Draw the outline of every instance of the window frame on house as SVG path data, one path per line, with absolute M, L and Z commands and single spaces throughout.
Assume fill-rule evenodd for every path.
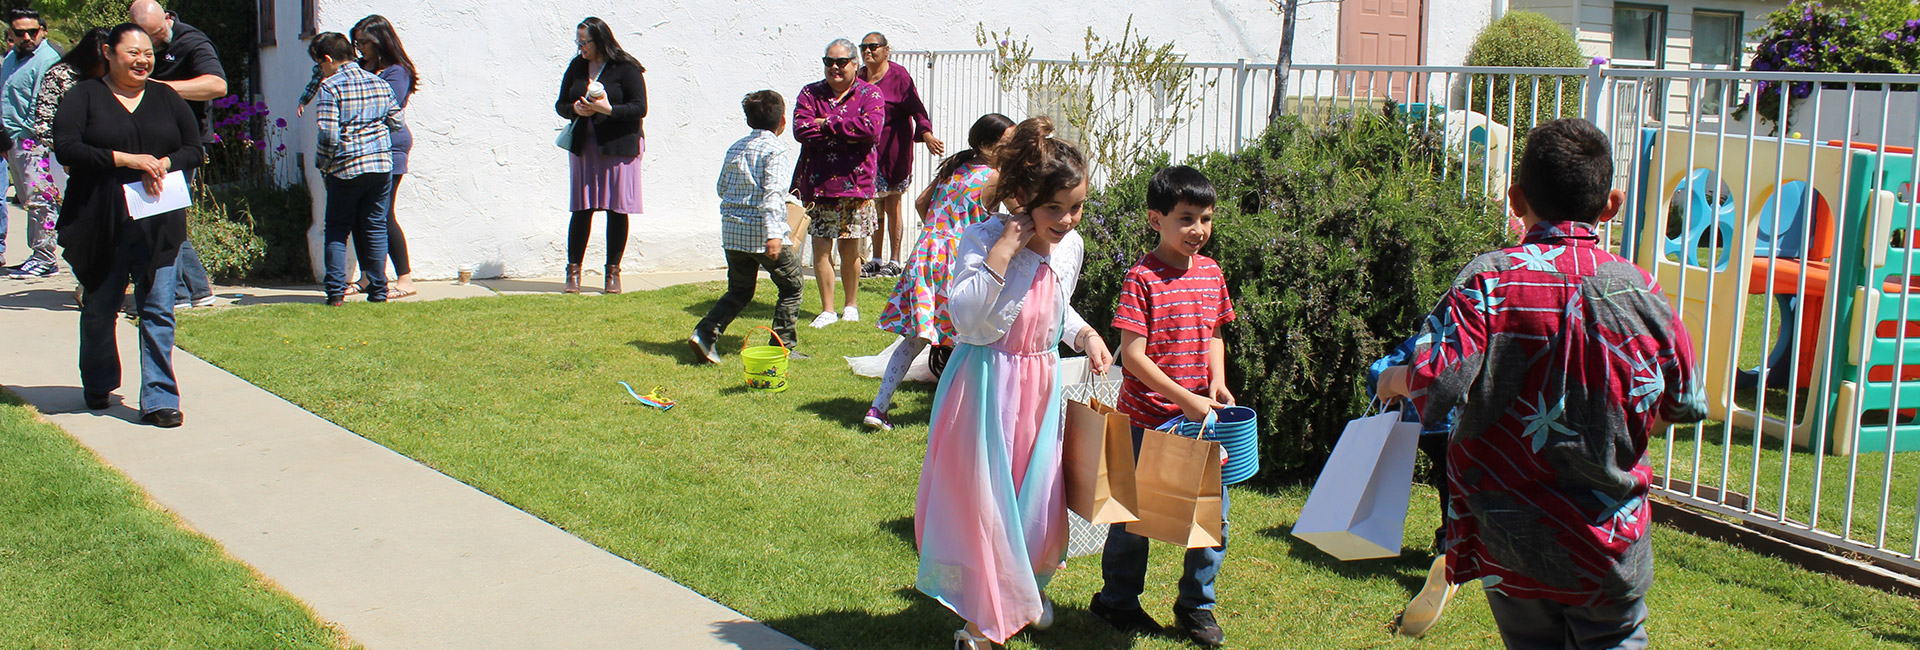
M 1744 27 L 1745 13 L 1737 10 L 1711 9 L 1695 9 L 1692 13 L 1690 35 L 1689 68 L 1695 70 L 1733 71 L 1741 69 L 1743 57 L 1745 53 Z M 1720 80 L 1704 80 L 1701 87 L 1701 92 L 1695 102 L 1696 114 L 1706 118 L 1716 118 L 1729 106 L 1733 105 L 1737 98 L 1738 84 Z M 1700 38 L 1703 17 L 1730 21 L 1730 61 L 1702 62 Z
M 1671 28 L 1669 6 L 1661 5 L 1621 2 L 1615 2 L 1612 9 L 1614 13 L 1610 35 L 1613 46 L 1609 64 L 1624 67 L 1659 68 L 1664 66 L 1666 62 L 1667 35 Z M 1620 38 L 1620 15 L 1623 10 L 1651 12 L 1657 16 L 1656 34 L 1649 41 L 1655 58 L 1649 59 L 1622 57 L 1618 46 Z
M 301 0 L 302 15 L 301 20 L 301 27 L 298 37 L 303 40 L 310 39 L 318 34 L 317 27 L 317 0 Z
M 257 45 L 263 47 L 277 46 L 277 34 L 275 10 L 278 0 L 258 0 L 257 5 L 258 22 L 257 27 L 258 34 Z

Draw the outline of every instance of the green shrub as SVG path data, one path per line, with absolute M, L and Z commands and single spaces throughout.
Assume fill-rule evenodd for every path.
M 305 185 L 294 185 L 287 188 L 197 185 L 194 205 L 189 210 L 189 234 L 210 276 L 217 281 L 230 282 L 247 280 L 304 279 L 310 277 L 307 231 L 311 221 L 310 195 Z
M 1467 110 L 1485 113 L 1494 121 L 1514 127 L 1516 137 L 1525 134 L 1536 123 L 1554 120 L 1556 111 L 1563 117 L 1578 117 L 1582 114 L 1581 91 L 1584 78 L 1578 75 L 1558 76 L 1526 75 L 1472 75 Z M 1584 67 L 1590 62 L 1582 53 L 1573 33 L 1546 15 L 1515 10 L 1489 25 L 1476 38 L 1465 61 L 1467 66 L 1518 67 Z M 1557 89 L 1560 94 L 1558 103 L 1553 97 Z M 1535 80 L 1539 83 L 1536 103 Z
M 1364 408 L 1364 368 L 1414 331 L 1461 267 L 1475 255 L 1501 246 L 1507 236 L 1499 204 L 1475 191 L 1463 197 L 1457 179 L 1440 179 L 1448 158 L 1440 135 L 1401 120 L 1390 105 L 1383 114 L 1347 115 L 1311 129 L 1292 116 L 1282 118 L 1245 151 L 1188 161 L 1215 182 L 1219 197 L 1214 238 L 1204 253 L 1220 262 L 1240 320 L 1225 328 L 1229 382 L 1239 401 L 1261 413 L 1263 481 L 1297 480 L 1317 474 L 1347 421 Z M 1075 306 L 1112 341 L 1120 340 L 1109 326 L 1124 272 L 1157 242 L 1145 225 L 1145 186 L 1165 158 L 1139 165 L 1140 173 L 1117 179 L 1094 195 L 1081 228 L 1088 249 Z

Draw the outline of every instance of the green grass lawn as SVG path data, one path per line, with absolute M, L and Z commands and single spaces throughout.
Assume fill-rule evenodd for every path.
M 179 526 L 170 516 L 152 506 L 141 491 L 7 391 L 0 391 L 0 648 L 210 648 L 233 649 L 339 648 L 344 640 L 314 618 L 305 607 L 259 578 L 208 540 Z
M 184 314 L 180 337 L 183 347 L 321 415 L 820 648 L 928 648 L 944 646 L 960 620 L 912 588 L 916 567 L 911 517 L 931 398 L 931 387 L 910 384 L 897 399 L 895 432 L 869 435 L 857 425 L 878 382 L 852 376 L 840 356 L 876 353 L 890 338 L 867 323 L 801 330 L 802 346 L 814 359 L 795 362 L 791 391 L 765 395 L 744 389 L 737 353 L 743 333 L 770 317 L 770 287 L 721 341 L 725 365 L 696 366 L 683 340 L 721 290 L 708 284 L 608 297 L 524 296 L 338 308 L 288 304 Z M 1249 648 L 1492 647 L 1498 644 L 1480 594 L 1467 587 L 1446 620 L 1423 641 L 1399 639 L 1384 628 L 1424 576 L 1424 547 L 1438 518 L 1432 490 L 1421 487 L 1412 504 L 1403 559 L 1339 563 L 1287 535 L 1306 490 L 1234 489 L 1230 552 L 1219 582 L 1221 619 L 1232 646 Z M 1920 643 L 1920 604 L 1797 569 L 1730 547 L 1658 527 L 1653 631 L 1661 646 L 1751 648 L 1908 648 Z M 1170 638 L 1131 639 L 1110 631 L 1083 611 L 1100 582 L 1098 558 L 1074 558 L 1050 588 L 1061 613 L 1053 630 L 1017 635 L 1011 648 L 1186 648 Z M 1153 615 L 1168 619 L 1180 553 L 1156 544 L 1146 600 Z M 643 391 L 660 384 L 680 405 L 666 413 L 637 405 L 615 382 L 624 380 Z M 865 286 L 863 310 L 877 316 L 890 281 Z M 810 288 L 803 323 L 818 309 Z

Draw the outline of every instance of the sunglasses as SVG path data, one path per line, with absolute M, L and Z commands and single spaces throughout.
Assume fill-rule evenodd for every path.
M 854 57 L 822 57 L 821 60 L 824 66 L 831 68 L 843 67 L 850 64 L 854 61 Z
M 860 50 L 867 51 L 871 51 L 881 49 L 887 47 L 887 44 L 875 43 L 864 43 L 858 46 Z
M 38 28 L 32 29 L 11 29 L 12 34 L 16 37 L 22 38 L 35 35 L 42 31 L 42 30 Z

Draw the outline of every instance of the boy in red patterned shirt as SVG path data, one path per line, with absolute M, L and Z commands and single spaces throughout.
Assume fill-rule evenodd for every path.
M 1464 268 L 1421 329 L 1410 365 L 1388 368 L 1379 379 L 1380 399 L 1410 398 L 1424 421 L 1435 421 L 1459 406 L 1446 457 L 1449 497 L 1446 511 L 1448 580 L 1456 585 L 1478 578 L 1507 649 L 1643 649 L 1648 645 L 1646 597 L 1653 579 L 1649 504 L 1648 440 L 1671 424 L 1697 422 L 1706 414 L 1691 337 L 1650 274 L 1602 247 L 1594 225 L 1612 217 L 1626 200 L 1623 191 L 1611 189 L 1613 170 L 1607 137 L 1588 121 L 1563 118 L 1531 131 L 1509 202 L 1530 229 L 1520 246 L 1481 255 Z
M 1142 257 L 1126 274 L 1112 326 L 1121 332 L 1121 352 L 1124 379 L 1118 409 L 1130 417 L 1136 457 L 1144 429 L 1160 427 L 1179 415 L 1198 422 L 1211 411 L 1233 403 L 1233 397 L 1227 389 L 1220 327 L 1235 318 L 1220 266 L 1198 251 L 1210 240 L 1216 192 L 1206 177 L 1189 166 L 1163 168 L 1150 181 L 1147 197 L 1149 226 L 1160 234 L 1157 248 Z M 1153 633 L 1161 628 L 1140 606 L 1148 558 L 1148 539 L 1128 532 L 1122 523 L 1111 526 L 1103 557 L 1104 589 L 1093 597 L 1090 611 L 1122 631 Z M 1215 602 L 1214 583 L 1225 553 L 1227 497 L 1222 491 L 1222 546 L 1187 550 L 1174 612 L 1177 629 L 1204 647 L 1221 645 L 1224 636 L 1211 612 Z

